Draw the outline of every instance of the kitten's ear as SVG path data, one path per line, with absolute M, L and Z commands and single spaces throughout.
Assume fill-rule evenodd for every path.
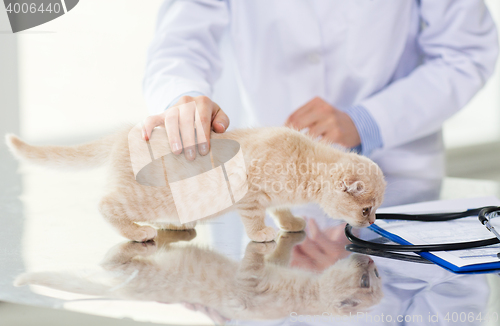
M 361 181 L 353 181 L 345 180 L 343 181 L 339 181 L 338 184 L 338 189 L 342 191 L 346 192 L 354 196 L 357 196 L 363 193 L 365 189 L 365 184 Z

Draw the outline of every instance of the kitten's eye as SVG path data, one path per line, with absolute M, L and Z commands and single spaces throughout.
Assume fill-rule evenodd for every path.
M 367 208 L 363 208 L 362 213 L 362 214 L 364 217 L 368 217 L 370 215 L 371 211 L 371 207 L 365 207 Z
M 377 278 L 380 278 L 379 274 L 377 269 L 375 267 L 374 272 Z
M 370 287 L 370 283 L 369 276 L 368 274 L 364 274 L 361 279 L 361 287 L 364 288 L 368 288 Z

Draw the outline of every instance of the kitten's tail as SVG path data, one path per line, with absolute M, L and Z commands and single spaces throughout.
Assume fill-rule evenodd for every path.
M 33 273 L 25 273 L 20 275 L 15 279 L 14 284 L 15 286 L 36 285 L 44 286 L 63 291 L 88 295 L 104 295 L 111 287 L 91 281 L 66 272 L 55 273 L 57 272 L 35 272 Z
M 56 168 L 62 168 L 85 169 L 99 166 L 106 162 L 115 141 L 115 135 L 109 136 L 96 141 L 80 145 L 72 146 L 34 146 L 28 144 L 13 134 L 7 134 L 5 138 L 7 145 L 15 157 L 21 160 L 44 166 Z

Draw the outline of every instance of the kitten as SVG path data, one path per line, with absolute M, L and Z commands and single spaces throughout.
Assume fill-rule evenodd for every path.
M 220 134 L 212 133 L 212 140 L 229 139 L 238 142 L 242 149 L 245 165 L 243 178 L 248 189 L 246 195 L 229 208 L 213 215 L 220 215 L 234 208 L 240 213 L 247 234 L 252 241 L 260 242 L 273 241 L 277 230 L 264 224 L 265 212 L 268 207 L 281 230 L 295 232 L 304 230 L 305 222 L 302 218 L 293 216 L 287 206 L 317 202 L 330 217 L 343 219 L 353 226 L 360 227 L 367 226 L 375 221 L 375 212 L 382 202 L 386 184 L 380 168 L 368 158 L 352 153 L 345 152 L 315 141 L 297 131 L 282 126 L 256 129 L 241 129 Z M 189 229 L 194 227 L 196 222 L 180 223 L 170 186 L 156 187 L 142 185 L 136 181 L 131 162 L 129 146 L 129 136 L 142 141 L 140 128 L 135 127 L 87 144 L 69 147 L 61 146 L 30 146 L 12 134 L 6 136 L 7 144 L 15 156 L 26 161 L 51 167 L 90 168 L 109 162 L 110 192 L 98 203 L 101 213 L 125 238 L 141 242 L 153 239 L 158 231 L 152 226 L 161 221 L 168 224 L 161 227 L 172 229 Z M 181 189 L 184 196 L 192 199 L 191 206 L 203 205 L 203 193 L 187 187 Z M 149 145 L 168 147 L 164 129 L 156 128 L 149 141 Z M 174 165 L 186 166 L 184 155 L 172 155 Z M 197 159 L 189 164 L 199 164 Z M 137 225 L 143 222 L 150 225 Z M 231 189 L 236 192 L 242 189 Z
M 28 284 L 39 285 L 74 293 L 100 296 L 117 299 L 151 301 L 165 303 L 176 303 L 183 302 L 202 305 L 216 311 L 225 318 L 244 320 L 285 318 L 292 312 L 302 315 L 321 315 L 325 313 L 340 315 L 365 311 L 382 299 L 381 280 L 374 263 L 368 256 L 354 254 L 337 262 L 319 274 L 314 272 L 287 267 L 292 247 L 304 238 L 305 233 L 280 233 L 277 242 L 260 243 L 250 242 L 240 264 L 214 251 L 189 244 L 182 246 L 171 243 L 180 240 L 188 240 L 196 235 L 194 230 L 177 232 L 164 230 L 159 232 L 158 241 L 145 243 L 129 242 L 117 245 L 109 251 L 101 265 L 104 270 L 92 276 L 96 281 L 68 272 L 43 272 L 22 274 L 16 278 L 15 285 L 19 286 Z

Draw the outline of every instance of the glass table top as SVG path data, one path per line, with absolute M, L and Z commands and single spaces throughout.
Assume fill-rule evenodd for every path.
M 249 240 L 237 213 L 229 213 L 219 218 L 198 224 L 196 230 L 184 231 L 161 230 L 156 240 L 145 243 L 130 242 L 120 236 L 103 220 L 96 206 L 105 190 L 106 169 L 72 172 L 52 170 L 29 166 L 19 166 L 6 151 L 0 153 L 0 294 L 1 301 L 74 311 L 103 316 L 172 325 L 211 325 L 216 324 L 239 325 L 353 325 L 376 324 L 399 325 L 498 324 L 497 308 L 500 283 L 497 274 L 457 275 L 436 266 L 354 254 L 345 250 L 344 224 L 326 217 L 317 206 L 310 205 L 294 208 L 294 214 L 306 217 L 308 225 L 304 233 L 280 233 L 275 242 L 255 243 Z M 433 200 L 493 195 L 499 196 L 500 189 L 497 183 L 486 181 L 446 178 L 441 181 L 387 176 L 388 185 L 384 207 Z M 361 232 L 363 236 L 370 236 L 371 231 L 366 229 Z M 275 225 L 269 218 L 266 225 Z

